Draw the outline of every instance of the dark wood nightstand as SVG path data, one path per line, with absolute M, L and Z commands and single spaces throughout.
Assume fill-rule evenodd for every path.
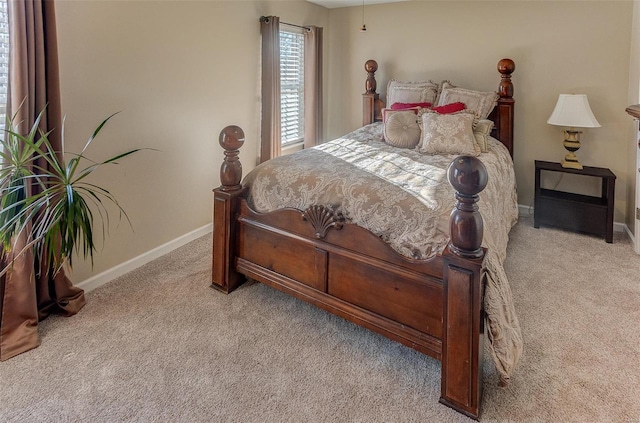
M 615 182 L 616 176 L 610 169 L 586 166 L 581 170 L 564 168 L 558 163 L 535 160 L 535 193 L 534 216 L 534 227 L 539 229 L 540 225 L 557 227 L 573 231 L 597 235 L 605 238 L 606 242 L 613 243 L 613 223 Z M 591 196 L 549 189 L 540 188 L 541 171 L 559 172 L 601 178 L 602 193 L 600 197 Z

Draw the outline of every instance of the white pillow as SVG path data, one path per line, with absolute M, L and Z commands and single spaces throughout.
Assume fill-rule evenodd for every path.
M 438 93 L 438 84 L 432 81 L 412 82 L 403 82 L 392 79 L 388 82 L 387 89 L 387 107 L 391 107 L 394 103 L 422 103 L 426 102 L 434 104 Z
M 447 81 L 442 81 L 441 90 L 438 99 L 438 106 L 456 102 L 463 102 L 466 106 L 467 110 L 472 111 L 477 115 L 479 119 L 487 119 L 487 118 L 495 106 L 499 96 L 496 92 L 482 92 L 456 87 L 451 84 Z

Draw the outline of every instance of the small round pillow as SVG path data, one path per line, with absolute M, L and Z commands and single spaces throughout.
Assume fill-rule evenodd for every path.
M 420 141 L 421 135 L 421 130 L 417 120 L 418 119 L 416 115 L 412 110 L 392 113 L 387 119 L 384 126 L 384 136 L 387 143 L 393 146 L 401 148 L 408 148 L 412 149 L 416 147 Z

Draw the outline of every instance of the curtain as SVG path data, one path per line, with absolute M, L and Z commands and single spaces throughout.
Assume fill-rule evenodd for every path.
M 55 18 L 55 6 L 53 0 L 8 0 L 9 32 L 9 78 L 7 116 L 16 116 L 15 122 L 22 122 L 18 129 L 22 134 L 32 127 L 39 112 L 46 107 L 46 113 L 39 124 L 44 131 L 53 131 L 49 137 L 54 149 L 59 152 L 61 148 L 60 136 L 62 123 Z M 37 263 L 32 253 L 25 253 L 17 259 L 12 269 L 0 279 L 0 362 L 38 346 L 40 342 L 37 329 L 38 322 L 53 313 L 69 316 L 78 312 L 85 304 L 84 292 L 73 286 L 63 271 L 51 276 L 46 263 Z M 30 241 L 23 234 L 17 245 L 17 252 Z
M 261 136 L 260 163 L 281 155 L 281 127 L 280 114 L 281 110 L 280 87 L 280 37 L 279 33 L 280 19 L 274 16 L 260 18 L 262 42 L 262 89 Z
M 304 148 L 309 148 L 322 142 L 323 140 L 323 103 L 322 99 L 323 91 L 322 71 L 323 67 L 323 28 L 310 26 L 310 30 L 304 32 L 304 108 Z

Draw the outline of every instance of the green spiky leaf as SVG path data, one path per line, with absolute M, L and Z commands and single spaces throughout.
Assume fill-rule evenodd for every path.
M 4 139 L 0 151 L 0 158 L 5 164 L 0 171 L 0 241 L 4 258 L 10 253 L 14 259 L 31 248 L 38 259 L 48 262 L 50 272 L 55 273 L 66 263 L 71 266 L 74 253 L 92 261 L 96 251 L 95 230 L 96 219 L 101 223 L 103 240 L 110 221 L 107 203 L 114 205 L 130 224 L 129 218 L 115 198 L 107 189 L 85 182 L 86 178 L 105 165 L 115 165 L 117 161 L 141 150 L 135 149 L 119 154 L 105 160 L 93 161 L 86 156 L 87 151 L 105 125 L 115 114 L 102 121 L 93 132 L 80 154 L 54 150 L 49 140 L 50 133 L 38 129 L 43 115 L 43 110 L 28 133 L 24 135 L 18 132 L 14 123 L 15 116 L 7 122 Z M 21 250 L 17 252 L 15 241 L 21 232 L 25 232 L 31 241 Z M 65 146 L 63 121 L 61 146 Z M 11 265 L 11 261 L 0 273 L 4 275 Z M 65 156 L 72 157 L 65 163 Z

